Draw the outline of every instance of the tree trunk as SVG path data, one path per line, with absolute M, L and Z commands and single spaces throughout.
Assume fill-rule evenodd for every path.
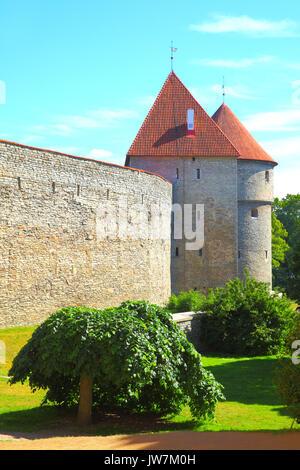
M 91 423 L 92 409 L 92 397 L 93 377 L 82 374 L 80 378 L 80 398 L 78 411 L 77 420 L 79 425 L 87 425 Z

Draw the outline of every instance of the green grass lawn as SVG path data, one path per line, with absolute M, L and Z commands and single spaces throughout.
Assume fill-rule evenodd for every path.
M 133 417 L 112 415 L 96 417 L 95 423 L 91 432 L 104 435 L 117 433 L 169 431 L 183 429 L 202 431 L 285 431 L 290 429 L 292 421 L 289 411 L 286 407 L 281 405 L 273 384 L 274 369 L 277 363 L 276 357 L 256 357 L 252 358 L 238 357 L 203 357 L 204 366 L 208 368 L 223 386 L 226 401 L 218 404 L 216 411 L 216 421 L 199 423 L 193 420 L 187 406 L 179 415 L 154 421 L 153 417 Z M 34 431 L 64 426 L 74 423 L 75 410 L 66 412 L 55 407 L 49 406 L 39 407 L 46 391 L 39 391 L 32 393 L 28 385 L 17 384 L 10 386 L 5 378 L 0 378 L 0 431 Z M 13 358 L 32 334 L 34 327 L 0 330 L 0 339 L 6 343 L 7 363 L 0 365 L 0 375 L 7 375 Z M 300 430 L 300 425 L 294 425 L 294 430 Z

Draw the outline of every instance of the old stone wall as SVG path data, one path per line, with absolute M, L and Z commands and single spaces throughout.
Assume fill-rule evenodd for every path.
M 181 313 L 176 313 L 172 315 L 173 319 L 186 336 L 188 341 L 192 343 L 198 352 L 203 352 L 204 345 L 200 342 L 201 324 L 201 312 L 183 312 Z
M 70 305 L 84 305 L 101 308 L 117 305 L 124 300 L 148 300 L 162 305 L 170 296 L 170 235 L 162 237 L 149 231 L 149 223 L 155 216 L 157 224 L 163 223 L 169 230 L 172 189 L 172 185 L 159 176 L 118 166 L 0 141 L 0 328 L 11 326 L 37 324 L 59 308 Z M 116 225 L 110 224 L 113 217 Z M 145 217 L 139 218 L 142 212 Z

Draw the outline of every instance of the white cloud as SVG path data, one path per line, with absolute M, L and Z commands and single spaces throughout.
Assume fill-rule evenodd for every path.
M 283 158 L 285 162 L 294 158 L 297 157 L 299 161 L 299 170 L 300 168 L 300 135 L 295 137 L 290 137 L 281 139 L 277 139 L 266 141 L 261 143 L 262 147 L 271 155 L 275 158 Z M 299 181 L 299 188 L 300 186 L 300 179 Z
M 289 194 L 300 194 L 300 183 L 299 185 L 300 177 L 300 168 L 292 169 L 281 169 L 278 167 L 276 167 L 274 173 L 274 197 L 282 198 Z
M 74 130 L 69 126 L 65 124 L 61 124 L 57 124 L 39 125 L 31 126 L 27 129 L 31 132 L 40 133 L 48 135 L 53 135 L 68 136 L 74 133 Z M 41 136 L 34 136 L 37 138 L 41 138 Z
M 223 90 L 222 85 L 218 84 L 213 85 L 205 87 L 190 87 L 189 89 L 193 97 L 198 101 L 200 105 L 205 106 L 213 105 L 217 106 L 222 98 Z M 225 86 L 225 95 L 233 98 L 249 100 L 255 100 L 260 98 L 254 96 L 250 90 L 243 86 Z
M 89 155 L 91 158 L 95 158 L 97 159 L 111 157 L 113 156 L 113 153 L 109 151 L 102 149 L 94 149 L 90 151 Z
M 257 20 L 245 15 L 236 17 L 223 15 L 213 15 L 213 21 L 200 24 L 190 24 L 189 29 L 200 32 L 209 33 L 239 33 L 247 35 L 262 37 L 290 37 L 299 36 L 296 32 L 296 22 L 289 20 L 274 21 L 266 20 Z
M 102 109 L 100 110 L 92 110 L 88 111 L 83 115 L 73 115 L 60 116 L 59 118 L 62 122 L 61 126 L 72 129 L 90 129 L 111 127 L 117 125 L 120 120 L 135 118 L 138 116 L 137 112 L 130 110 L 114 110 Z
M 127 119 L 136 118 L 138 115 L 137 111 L 124 109 L 123 110 L 119 110 L 99 109 L 101 110 L 97 110 L 87 111 L 86 113 L 87 115 L 92 117 L 97 121 L 99 125 L 107 125 L 107 124 L 115 122 L 121 119 Z
M 138 114 L 136 111 L 124 109 L 118 110 L 101 109 L 99 110 L 90 110 L 81 115 L 62 115 L 55 118 L 56 122 L 55 124 L 39 125 L 29 127 L 30 132 L 41 133 L 48 135 L 70 136 L 76 134 L 82 130 L 104 128 L 114 127 L 120 125 L 120 121 L 127 119 L 137 118 Z
M 142 97 L 138 100 L 138 104 L 139 104 L 143 106 L 151 108 L 155 101 L 156 97 L 157 96 L 153 96 L 149 95 L 147 96 Z
M 192 64 L 199 65 L 216 67 L 229 68 L 233 68 L 237 69 L 250 67 L 256 64 L 270 62 L 276 58 L 273 56 L 267 56 L 263 57 L 249 59 L 231 60 L 215 59 L 198 59 L 191 61 Z
M 230 96 L 235 98 L 253 100 L 257 99 L 256 97 L 252 96 L 250 92 L 247 90 L 241 87 L 237 87 L 225 86 L 224 88 L 226 96 Z M 213 85 L 210 87 L 213 92 L 221 96 L 223 92 L 223 87 L 219 84 L 215 85 Z
M 189 90 L 192 95 L 201 106 L 205 106 L 209 105 L 214 102 L 215 102 L 215 95 L 211 93 L 211 90 L 208 86 L 207 88 L 203 87 L 204 88 L 198 87 L 189 87 Z
M 26 145 L 37 142 L 42 140 L 43 138 L 42 136 L 32 135 L 27 135 L 22 139 L 22 143 Z
M 249 131 L 300 131 L 300 109 L 290 109 L 288 110 L 277 111 L 271 112 L 264 112 L 250 115 L 243 120 L 243 123 Z
M 296 194 L 300 193 L 300 136 L 296 136 L 294 137 L 285 137 L 281 139 L 277 139 L 261 142 L 260 143 L 265 150 L 278 162 L 278 166 L 275 167 L 274 174 L 274 196 L 281 198 L 285 196 L 289 193 L 292 194 Z
M 72 146 L 62 147 L 64 146 L 57 146 L 53 147 L 52 145 L 51 149 L 64 154 L 75 155 L 76 155 L 80 152 L 79 151 L 78 147 Z
M 59 124 L 55 126 L 57 129 L 68 130 L 74 130 L 74 128 L 78 129 L 86 129 L 95 128 L 99 127 L 99 123 L 95 120 L 86 116 L 61 116 L 60 119 L 65 123 L 63 124 Z

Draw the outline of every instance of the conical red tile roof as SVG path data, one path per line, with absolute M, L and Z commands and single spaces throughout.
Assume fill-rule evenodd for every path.
M 230 109 L 224 102 L 214 114 L 212 118 L 217 124 L 239 152 L 240 154 L 239 159 L 247 159 L 274 162 L 272 163 L 277 164 L 267 152 L 263 149 Z
M 126 162 L 130 156 L 177 156 L 184 157 L 203 156 L 207 157 L 214 156 L 233 156 L 238 157 L 239 153 L 210 116 L 208 115 L 178 78 L 173 71 L 169 75 L 128 152 Z M 187 109 L 194 109 L 195 137 L 187 137 Z

